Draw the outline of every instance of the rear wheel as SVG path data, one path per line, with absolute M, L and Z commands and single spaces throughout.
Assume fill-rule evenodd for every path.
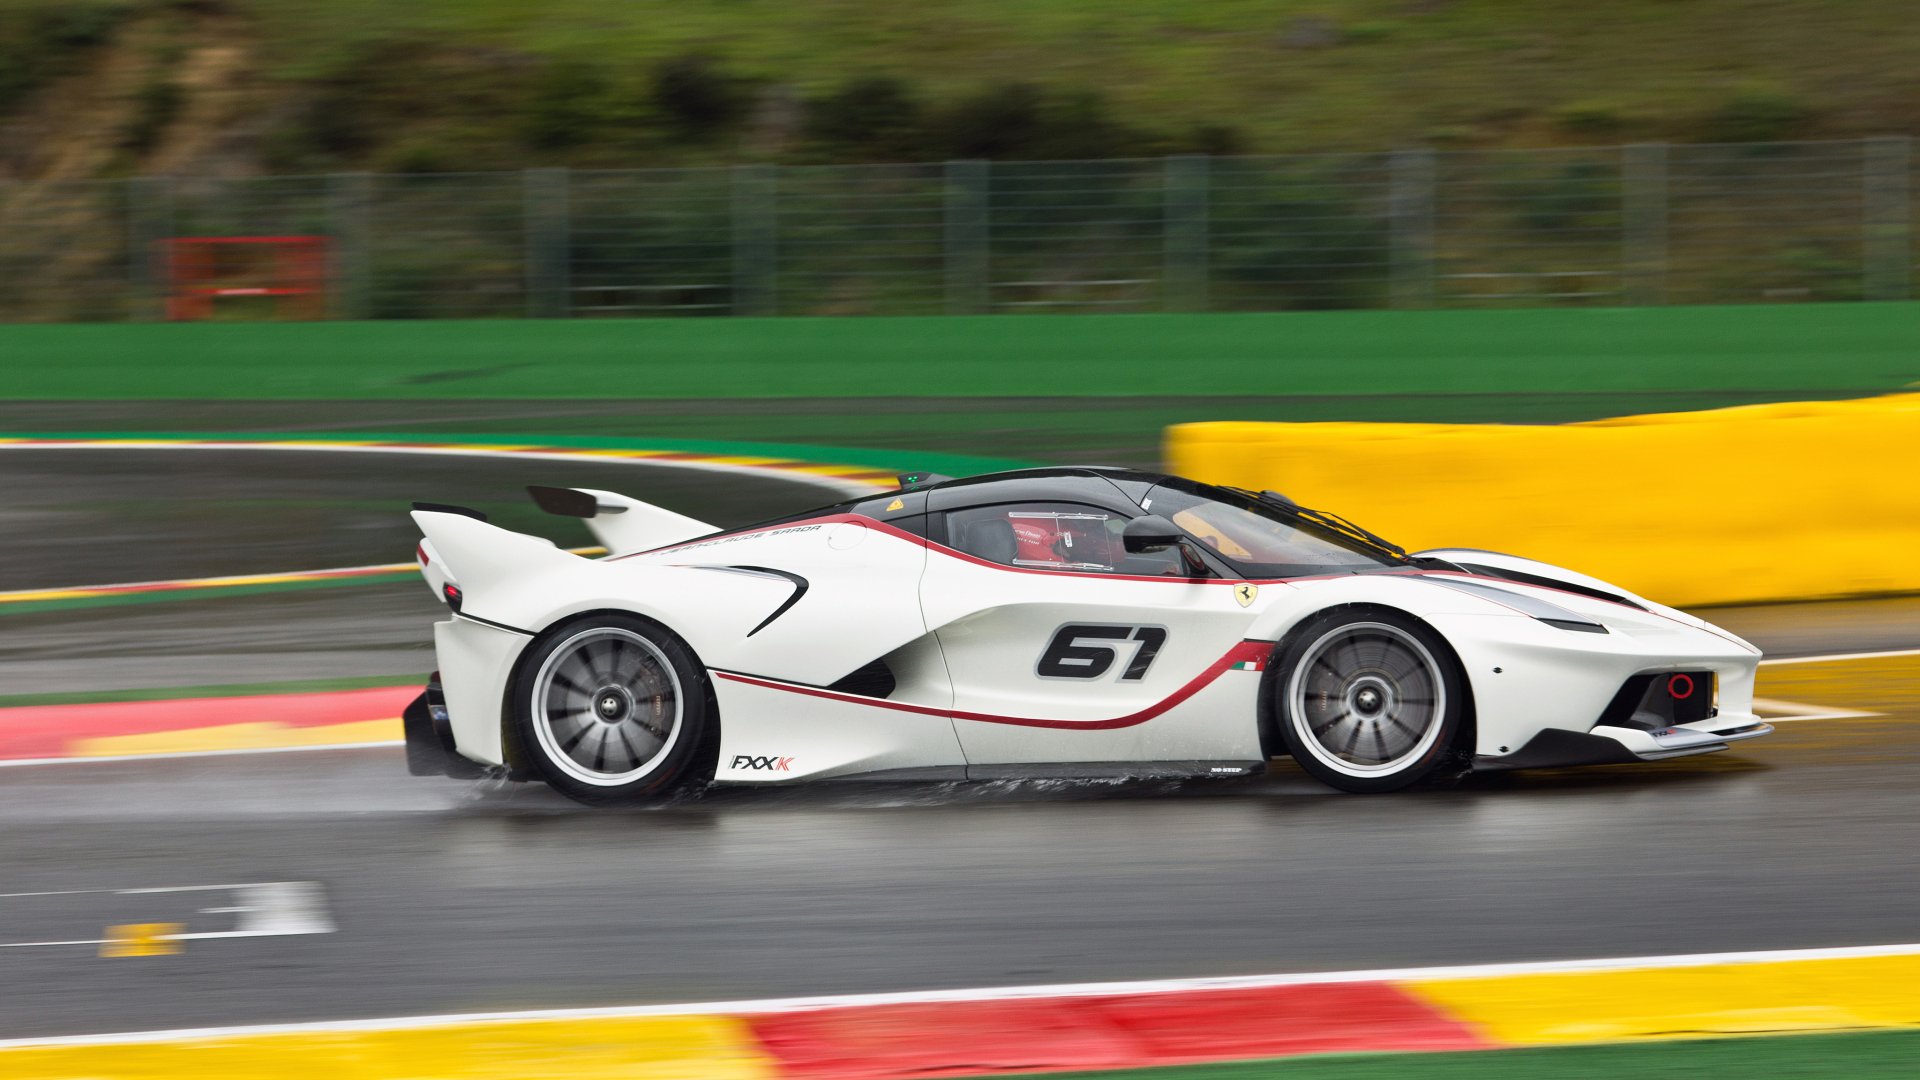
M 628 802 L 671 793 L 710 780 L 709 733 L 713 722 L 704 669 L 686 646 L 658 623 L 632 616 L 605 613 L 576 619 L 541 635 L 521 663 L 512 696 L 521 747 L 537 773 L 553 787 L 578 801 L 593 804 Z
M 1331 786 L 1353 792 L 1390 792 L 1427 779 L 1450 775 L 1467 698 L 1464 682 L 1450 649 L 1432 629 L 1406 615 L 1385 609 L 1349 609 L 1316 618 L 1293 635 L 1281 659 L 1276 713 L 1285 745 L 1304 770 Z

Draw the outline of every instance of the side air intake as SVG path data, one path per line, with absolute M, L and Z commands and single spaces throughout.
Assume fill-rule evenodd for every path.
M 897 687 L 895 677 L 883 659 L 876 659 L 829 685 L 827 689 L 842 693 L 864 697 L 883 699 L 889 697 Z

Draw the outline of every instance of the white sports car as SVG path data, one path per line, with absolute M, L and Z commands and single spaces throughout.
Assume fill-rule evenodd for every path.
M 1470 550 L 1404 551 L 1337 516 L 1262 494 L 1130 469 L 1057 467 L 970 477 L 902 476 L 900 489 L 730 531 L 607 491 L 531 488 L 545 510 L 584 518 L 611 553 L 591 559 L 492 525 L 468 508 L 416 503 L 421 571 L 453 614 L 435 627 L 439 672 L 405 718 L 412 772 L 476 776 L 490 766 L 591 803 L 624 801 L 712 783 L 763 784 L 827 778 L 912 779 L 1253 775 L 1284 753 L 1318 779 L 1345 791 L 1382 792 L 1477 770 L 1654 760 L 1713 751 L 1772 730 L 1750 711 L 1758 649 L 1713 625 L 1582 575 L 1513 556 Z

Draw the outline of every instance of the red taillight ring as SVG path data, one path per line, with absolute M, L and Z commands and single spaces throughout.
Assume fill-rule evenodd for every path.
M 1695 689 L 1694 681 L 1687 674 L 1675 674 L 1670 676 L 1667 686 L 1670 696 L 1676 700 L 1685 700 L 1691 697 Z

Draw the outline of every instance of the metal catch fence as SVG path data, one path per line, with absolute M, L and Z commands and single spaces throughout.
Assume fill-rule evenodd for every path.
M 329 260 L 324 311 L 337 318 L 439 318 L 1274 310 L 1884 300 L 1914 296 L 1916 167 L 1907 137 L 1853 141 L 1258 157 L 620 170 L 243 178 L 143 177 L 122 181 L 0 184 L 0 321 L 156 319 L 168 310 L 170 240 L 244 236 L 320 237 Z M 275 309 L 245 300 L 262 292 L 237 279 L 212 308 L 218 318 L 268 317 Z

